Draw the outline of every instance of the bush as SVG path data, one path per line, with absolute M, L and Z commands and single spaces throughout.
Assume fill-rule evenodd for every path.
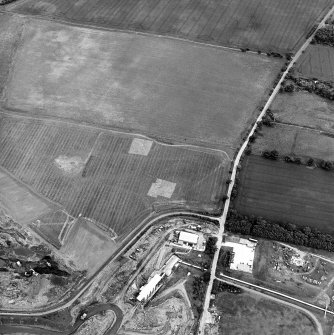
M 249 148 L 246 148 L 245 153 L 245 155 L 250 155 L 252 151 L 251 148 L 247 147 Z
M 216 247 L 217 238 L 215 237 L 210 236 L 206 242 L 206 247 L 204 252 L 209 255 L 212 256 L 213 256 L 217 248 Z
M 310 158 L 308 159 L 306 164 L 308 165 L 306 166 L 313 166 L 314 162 L 314 159 L 312 158 Z
M 270 151 L 264 151 L 262 154 L 263 157 L 267 159 L 276 160 L 277 160 L 279 156 L 278 151 L 274 150 Z

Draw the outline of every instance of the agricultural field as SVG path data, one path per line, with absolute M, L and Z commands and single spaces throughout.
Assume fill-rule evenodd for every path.
M 313 128 L 334 134 L 334 102 L 316 95 L 300 91 L 302 92 L 295 92 L 292 94 L 278 94 L 275 99 L 271 107 L 271 109 L 275 116 L 278 122 L 280 122 Z M 272 130 L 269 129 L 268 132 Z
M 54 206 L 45 200 L 33 193 L 28 189 L 24 186 L 19 183 L 4 171 L 0 170 L 0 209 L 17 222 L 25 224 L 28 223 L 41 215 L 53 210 Z
M 7 6 L 7 10 L 30 15 L 38 15 L 69 20 L 73 22 L 96 25 L 110 28 L 132 30 L 180 37 L 197 41 L 229 46 L 248 48 L 255 50 L 283 52 L 288 52 L 296 50 L 315 23 L 320 20 L 333 2 L 329 0 L 306 0 L 294 2 L 287 0 L 276 1 L 272 0 L 249 0 L 246 5 L 242 0 L 233 1 L 225 0 L 198 0 L 194 1 L 186 0 L 160 0 L 156 1 L 146 0 L 133 1 L 129 0 L 99 0 L 92 2 L 77 0 L 48 0 L 40 1 L 29 0 L 25 1 L 19 1 Z
M 123 237 L 135 227 L 151 212 L 165 209 L 178 208 L 212 212 L 219 212 L 224 186 L 220 181 L 226 178 L 229 161 L 226 154 L 215 151 L 202 151 L 169 145 L 162 145 L 133 136 L 102 132 L 55 122 L 46 122 L 2 116 L 0 124 L 0 166 L 11 172 L 18 178 L 46 197 L 63 206 L 70 215 L 77 217 L 81 215 L 96 220 L 109 230 Z
M 333 80 L 334 76 L 334 48 L 330 46 L 318 45 L 310 45 L 305 52 L 298 61 L 296 65 L 295 70 L 296 74 L 302 77 L 311 78 L 315 78 L 326 81 L 329 80 Z
M 273 161 L 254 155 L 246 157 L 243 163 L 243 168 L 239 175 L 240 179 L 238 190 L 238 195 L 234 202 L 235 207 L 240 214 L 259 216 L 273 220 L 284 221 L 316 228 L 321 231 L 332 233 L 334 232 L 333 220 L 334 214 L 334 204 L 332 200 L 332 196 L 334 191 L 333 178 L 333 173 L 319 169 L 311 169 L 304 166 L 299 166 L 281 161 Z
M 6 84 L 9 71 L 13 62 L 14 57 L 19 44 L 25 20 L 18 18 L 15 16 L 5 15 L 1 15 L 0 18 L 0 98 L 2 97 L 3 91 Z
M 261 136 L 257 137 L 256 141 L 252 146 L 252 150 L 253 154 L 259 155 L 266 150 L 277 150 L 280 156 L 290 155 L 302 158 L 309 158 L 309 157 L 326 160 L 334 161 L 334 138 L 332 134 L 324 134 L 317 130 L 303 128 L 298 126 L 279 124 L 279 123 L 272 127 L 263 127 L 261 131 Z
M 244 290 L 242 293 L 237 294 L 226 292 L 218 293 L 214 302 L 217 312 L 220 317 L 219 324 L 219 334 L 239 335 L 250 334 L 264 334 L 305 335 L 313 335 L 318 333 L 316 326 L 310 316 L 302 311 L 273 299 L 268 299 L 257 293 L 252 293 Z
M 75 221 L 70 229 L 67 237 L 64 242 L 64 245 L 61 247 L 59 252 L 62 257 L 74 263 L 76 267 L 81 270 L 87 270 L 87 276 L 89 277 L 97 271 L 102 265 L 113 253 L 116 249 L 116 243 L 110 240 L 106 234 L 102 231 L 92 222 L 86 219 L 80 218 Z
M 267 57 L 193 44 L 185 41 L 115 32 L 97 31 L 30 19 L 30 24 L 26 25 L 22 40 L 22 44 L 16 58 L 7 87 L 4 102 L 8 108 L 22 111 L 30 115 L 69 119 L 79 122 L 92 123 L 105 127 L 115 127 L 148 135 L 162 140 L 201 144 L 212 144 L 223 148 L 232 154 L 248 124 L 255 120 L 256 108 L 262 102 L 282 64 L 282 60 L 272 59 Z

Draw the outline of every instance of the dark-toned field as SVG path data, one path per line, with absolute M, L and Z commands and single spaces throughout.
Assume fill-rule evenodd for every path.
M 135 131 L 171 141 L 199 143 L 212 143 L 230 150 L 239 145 L 240 138 L 247 125 L 254 121 L 256 108 L 261 102 L 282 65 L 282 61 L 272 59 L 267 57 L 193 44 L 189 42 L 124 33 L 97 31 L 35 20 L 31 20 L 26 26 L 20 50 L 17 54 L 6 93 L 7 106 L 30 114 L 57 117 Z
M 225 168 L 228 162 L 225 154 L 205 152 L 159 144 L 149 141 L 143 141 L 134 137 L 90 130 L 81 127 L 69 126 L 63 123 L 45 123 L 31 119 L 23 121 L 18 118 L 2 117 L 0 124 L 0 165 L 31 186 L 40 193 L 65 207 L 70 214 L 76 217 L 80 214 L 98 221 L 112 229 L 119 235 L 126 234 L 139 224 L 141 220 L 153 210 L 166 209 L 171 207 L 184 208 L 214 212 L 220 208 L 223 185 L 222 181 L 227 172 Z
M 334 48 L 329 46 L 317 45 L 310 45 L 305 52 L 300 58 L 296 66 L 296 70 L 297 74 L 303 77 L 312 78 L 316 78 L 322 80 L 334 80 Z
M 276 119 L 280 122 L 309 127 L 328 132 L 334 133 L 334 102 L 314 94 L 311 94 L 307 92 L 295 92 L 292 94 L 278 94 L 275 99 L 271 107 Z
M 246 2 L 241 0 L 232 1 L 228 0 L 141 0 L 137 1 L 127 0 L 98 0 L 94 1 L 80 0 L 47 0 L 41 1 L 29 0 L 27 1 L 19 1 L 6 7 L 10 10 L 21 13 L 57 17 L 81 23 L 86 23 L 120 29 L 126 29 L 178 36 L 189 39 L 224 45 L 249 48 L 256 50 L 285 52 L 295 50 L 312 27 L 322 17 L 333 1 L 329 0 L 304 0 L 300 1 L 280 0 L 250 0 Z
M 251 155 L 246 158 L 243 164 L 243 168 L 240 174 L 240 183 L 238 195 L 235 202 L 235 207 L 240 213 L 259 216 L 273 220 L 289 222 L 313 227 L 325 232 L 334 233 L 334 228 L 333 220 L 334 214 L 334 207 L 333 196 L 334 192 L 333 173 L 324 171 L 320 169 L 310 169 L 303 166 L 298 166 L 279 161 L 271 161 L 255 155 Z

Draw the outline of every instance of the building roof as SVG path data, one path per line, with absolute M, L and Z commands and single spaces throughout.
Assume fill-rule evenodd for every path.
M 155 289 L 159 282 L 160 282 L 164 275 L 157 274 L 153 276 L 148 283 L 140 288 L 140 292 L 137 298 L 137 300 L 141 302 L 142 301 L 148 299 L 149 297 Z
M 164 273 L 168 276 L 170 276 L 172 272 L 173 267 L 178 263 L 180 259 L 176 255 L 172 255 L 166 263 L 163 268 Z
M 197 234 L 181 231 L 179 237 L 179 241 L 187 242 L 188 243 L 197 244 L 199 236 Z
M 232 247 L 233 249 L 234 254 L 233 261 L 230 266 L 231 269 L 236 270 L 248 272 L 252 272 L 253 264 L 255 253 L 255 249 L 256 243 L 250 241 L 245 239 L 241 239 L 240 238 L 239 243 L 231 242 L 227 242 L 223 243 L 223 246 Z

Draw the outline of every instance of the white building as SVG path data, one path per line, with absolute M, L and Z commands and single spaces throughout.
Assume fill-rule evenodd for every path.
M 147 284 L 143 286 L 140 288 L 140 292 L 137 298 L 138 301 L 143 303 L 149 300 L 157 291 L 161 286 L 160 284 L 159 286 L 160 281 L 162 280 L 165 275 L 164 273 L 160 274 L 157 274 L 152 277 Z
M 232 238 L 230 239 L 227 237 L 225 242 L 222 245 L 226 247 L 233 247 L 233 259 L 229 267 L 233 270 L 248 272 L 252 272 L 255 253 L 255 248 L 257 243 L 246 239 L 240 238 Z
M 179 235 L 178 242 L 182 244 L 190 247 L 194 247 L 197 245 L 199 237 L 197 234 L 193 233 L 185 232 L 186 231 L 181 231 Z

